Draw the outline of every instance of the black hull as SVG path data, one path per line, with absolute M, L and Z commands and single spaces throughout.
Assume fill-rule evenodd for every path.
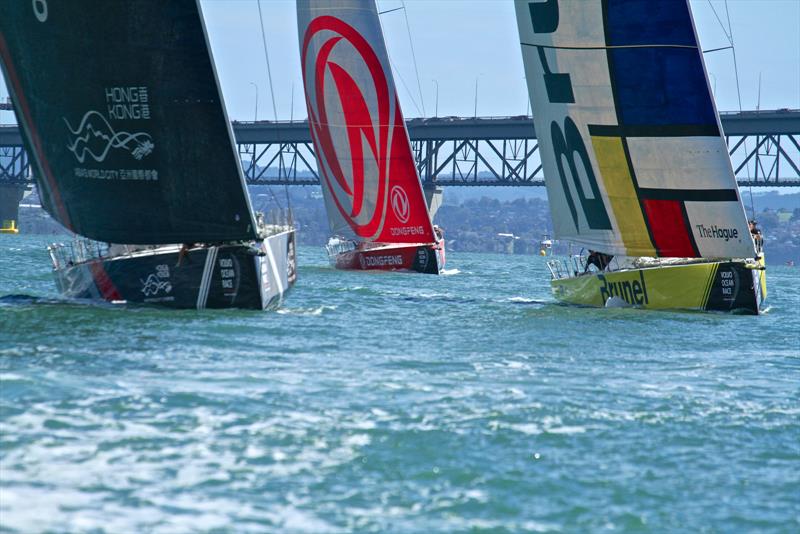
M 199 247 L 183 253 L 175 245 L 112 258 L 100 258 L 54 270 L 56 283 L 60 292 L 67 298 L 93 299 L 155 305 L 173 308 L 192 309 L 211 308 L 273 309 L 279 307 L 286 292 L 296 281 L 294 230 L 269 237 L 260 243 Z

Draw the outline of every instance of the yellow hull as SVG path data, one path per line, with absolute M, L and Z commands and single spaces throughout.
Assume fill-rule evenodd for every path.
M 631 306 L 649 309 L 674 309 L 714 311 L 726 311 L 757 314 L 766 296 L 766 279 L 763 258 L 756 265 L 739 261 L 696 263 L 586 274 L 581 276 L 551 280 L 551 284 L 554 295 L 558 300 L 572 304 L 587 306 Z

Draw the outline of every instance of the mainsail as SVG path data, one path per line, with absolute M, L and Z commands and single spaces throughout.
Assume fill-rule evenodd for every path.
M 108 242 L 146 244 L 224 241 L 256 238 L 255 223 L 213 63 L 198 0 L 136 0 L 118 1 L 72 0 L 68 2 L 19 0 L 4 2 L 0 19 L 0 57 L 5 75 L 45 208 L 68 229 L 94 239 Z
M 297 6 L 301 59 L 310 126 L 331 230 L 334 234 L 357 240 L 390 243 L 429 243 L 435 241 L 432 227 L 395 88 L 377 11 L 374 0 L 299 0 Z
M 544 1 L 516 0 L 516 12 L 528 86 L 556 236 L 607 253 L 634 256 L 729 258 L 754 257 L 754 248 L 707 78 L 687 0 L 642 0 Z

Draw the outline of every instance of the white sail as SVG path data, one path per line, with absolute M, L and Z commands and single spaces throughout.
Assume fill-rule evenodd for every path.
M 527 81 L 556 238 L 570 240 L 589 248 L 613 254 L 639 256 L 725 258 L 754 256 L 754 248 L 709 85 L 687 1 L 641 0 L 542 1 L 516 0 L 516 12 Z

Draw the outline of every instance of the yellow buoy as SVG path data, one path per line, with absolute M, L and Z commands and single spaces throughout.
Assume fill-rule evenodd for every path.
M 11 234 L 18 234 L 19 230 L 16 226 L 16 220 L 4 220 L 1 228 L 0 226 L 0 233 Z

